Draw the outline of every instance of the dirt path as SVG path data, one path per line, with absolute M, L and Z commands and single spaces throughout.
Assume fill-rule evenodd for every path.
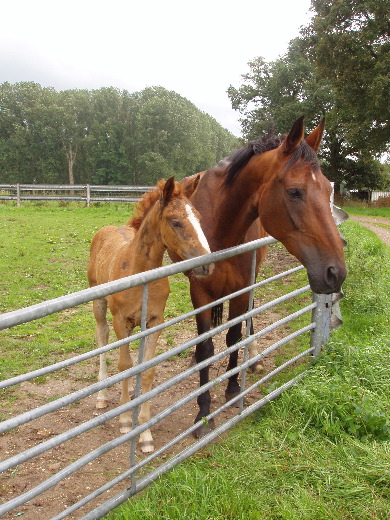
M 379 238 L 385 243 L 390 246 L 390 228 L 387 229 L 378 225 L 379 224 L 384 224 L 390 226 L 390 219 L 379 217 L 360 217 L 352 216 L 351 219 L 358 222 L 365 227 L 376 233 Z

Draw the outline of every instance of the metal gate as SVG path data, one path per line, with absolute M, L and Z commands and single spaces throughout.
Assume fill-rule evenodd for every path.
M 86 470 L 91 463 L 120 446 L 128 453 L 127 467 L 114 476 L 108 474 L 105 482 L 96 489 L 89 489 L 87 476 L 82 490 L 76 490 L 84 493 L 51 519 L 58 520 L 67 517 L 89 519 L 97 519 L 141 490 L 172 468 L 214 440 L 227 430 L 276 397 L 302 377 L 304 371 L 267 393 L 258 389 L 283 370 L 318 353 L 322 344 L 329 338 L 332 296 L 314 295 L 309 304 L 250 335 L 250 319 L 275 306 L 310 291 L 308 285 L 258 305 L 253 305 L 255 290 L 300 270 L 304 266 L 299 266 L 259 282 L 255 282 L 253 269 L 252 284 L 243 290 L 221 299 L 207 306 L 169 320 L 156 328 L 142 330 L 129 338 L 131 342 L 139 340 L 139 364 L 128 370 L 114 375 L 103 381 L 89 385 L 4 421 L 0 425 L 0 433 L 4 433 L 45 416 L 49 430 L 52 414 L 126 378 L 135 377 L 135 396 L 130 402 L 102 413 L 91 418 L 66 430 L 11 456 L 0 463 L 0 471 L 8 475 L 28 461 L 36 460 L 49 450 L 56 450 L 86 432 L 97 431 L 95 437 L 99 437 L 98 427 L 107 423 L 127 410 L 133 410 L 133 428 L 131 432 L 117 436 L 114 427 L 109 441 L 77 456 L 77 460 L 67 460 L 64 467 L 58 471 L 50 470 L 51 475 L 46 479 L 47 468 L 42 468 L 31 487 L 0 506 L 0 515 L 13 511 L 17 514 L 19 508 L 77 472 Z M 277 242 L 272 236 L 243 245 L 132 276 L 15 311 L 0 315 L 0 330 L 43 317 L 137 285 L 143 285 L 144 302 L 147 302 L 147 283 L 162 277 L 169 276 L 252 250 L 254 262 L 256 249 Z M 184 414 L 195 397 L 207 389 L 217 392 L 221 383 L 238 371 L 241 376 L 241 394 L 228 403 L 221 403 L 205 420 L 219 416 L 217 427 L 200 440 L 192 440 L 192 434 L 197 427 L 190 418 L 184 431 L 175 432 L 153 453 L 139 458 L 136 448 L 137 437 L 146 429 L 158 430 L 163 421 L 179 410 Z M 246 290 L 250 293 L 250 307 L 246 313 L 199 336 L 193 337 L 157 355 L 150 361 L 142 362 L 145 337 L 159 329 L 165 329 L 192 317 L 205 308 L 228 300 Z M 143 370 L 165 363 L 209 337 L 221 333 L 234 324 L 243 321 L 247 322 L 245 337 L 234 346 L 218 350 L 213 357 L 195 366 L 186 367 L 157 385 L 147 394 L 140 394 L 140 377 Z M 128 338 L 108 345 L 0 383 L 0 390 L 65 369 L 129 342 Z M 247 375 L 247 369 L 260 360 L 272 355 L 282 346 L 309 331 L 311 337 L 309 346 L 261 376 Z M 215 364 L 237 349 L 242 349 L 243 354 L 237 369 L 217 373 L 208 384 L 200 388 L 197 383 L 191 383 L 190 390 L 179 396 L 174 387 L 194 375 L 204 366 Z M 308 324 L 284 335 L 253 358 L 248 356 L 248 345 L 255 339 L 262 338 L 306 313 Z M 170 405 L 157 411 L 148 422 L 141 425 L 137 423 L 138 409 L 143 402 L 155 398 L 170 389 Z M 101 496 L 106 493 L 111 495 L 107 501 Z M 113 489 L 120 489 L 113 497 Z M 43 518 L 41 509 L 37 517 Z M 231 408 L 235 401 L 238 407 Z

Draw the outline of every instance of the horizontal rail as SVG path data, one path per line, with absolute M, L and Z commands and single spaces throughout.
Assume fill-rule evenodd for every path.
M 165 409 L 145 423 L 101 446 L 77 460 L 34 488 L 10 501 L 0 505 L 0 514 L 4 514 L 34 498 L 58 483 L 100 456 L 134 438 L 144 431 L 157 423 L 205 391 L 216 386 L 233 375 L 250 366 L 270 353 L 299 335 L 312 329 L 314 325 L 310 324 L 280 340 L 266 349 L 260 354 L 237 367 L 217 377 L 205 385 L 194 390 L 181 399 L 168 409 Z M 256 388 L 281 371 L 306 355 L 310 354 L 314 349 L 311 348 L 291 359 L 264 376 L 244 392 L 227 402 L 209 416 L 209 420 Z M 191 375 L 194 371 L 190 368 L 162 384 L 163 391 Z M 232 351 L 243 347 L 245 343 L 251 342 L 253 338 L 247 338 L 218 354 L 218 359 L 227 355 Z M 42 453 L 36 452 L 26 459 L 19 460 L 10 467 L 0 468 L 1 472 Z M 188 429 L 185 436 L 194 431 L 203 421 L 199 421 Z M 145 400 L 150 400 L 152 392 L 147 392 Z M 207 365 L 216 360 L 209 358 Z M 135 468 L 131 468 L 130 474 L 136 472 Z M 133 400 L 133 407 L 138 405 Z M 200 370 L 200 364 L 195 369 Z
M 137 274 L 73 293 L 14 311 L 6 313 L 0 315 L 0 330 L 31 321 L 97 299 L 162 278 L 193 269 L 197 267 L 219 261 L 240 254 L 251 251 L 264 246 L 278 242 L 272 237 L 267 237 L 244 244 L 198 257 Z
M 45 375 L 70 366 L 115 349 L 127 343 L 136 341 L 155 332 L 163 330 L 194 316 L 210 308 L 225 302 L 252 290 L 273 282 L 305 268 L 301 264 L 300 266 L 290 269 L 237 291 L 203 306 L 195 309 L 178 317 L 168 320 L 158 325 L 132 335 L 126 338 L 95 349 L 37 370 L 16 376 L 6 380 L 0 381 L 0 389 L 4 389 L 11 386 Z
M 59 409 L 97 392 L 102 389 L 113 385 L 123 380 L 137 375 L 144 371 L 157 365 L 168 359 L 225 330 L 230 327 L 254 316 L 276 305 L 294 297 L 300 295 L 309 290 L 309 286 L 304 287 L 289 293 L 237 317 L 212 329 L 165 352 L 131 368 L 109 377 L 97 383 L 90 385 L 42 406 L 26 412 L 15 417 L 4 421 L 0 425 L 0 434 Z M 266 328 L 250 337 L 255 339 L 286 323 L 292 319 L 314 308 L 317 304 L 313 303 L 304 308 L 275 322 Z M 142 397 L 150 394 L 143 394 L 143 396 L 133 400 L 129 403 L 117 407 L 118 413 L 112 417 L 110 419 L 149 399 Z M 219 359 L 220 353 L 219 353 L 197 365 L 196 371 Z M 91 428 L 95 427 L 94 421 L 97 421 L 102 415 L 91 420 Z M 234 347 L 240 343 L 236 343 L 231 349 L 236 350 Z M 0 462 L 0 471 L 4 470 Z M 106 413 L 111 415 L 112 411 Z

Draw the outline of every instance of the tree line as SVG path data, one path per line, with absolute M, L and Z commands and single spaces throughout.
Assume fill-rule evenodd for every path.
M 0 177 L 2 183 L 46 183 L 51 184 L 84 183 L 110 185 L 153 185 L 158 179 L 175 175 L 177 179 L 208 168 L 230 153 L 238 144 L 238 139 L 225 129 L 212 117 L 202 112 L 189 101 L 176 93 L 160 87 L 149 87 L 139 92 L 131 93 L 113 88 L 103 88 L 96 90 L 67 90 L 58 92 L 51 88 L 45 88 L 36 83 L 26 82 L 11 84 L 7 82 L 0 85 Z
M 390 2 L 386 0 L 312 0 L 311 6 L 313 17 L 308 26 L 302 28 L 299 36 L 291 41 L 287 53 L 279 59 L 267 63 L 261 56 L 249 61 L 249 72 L 242 76 L 242 84 L 237 88 L 231 85 L 228 92 L 233 108 L 240 111 L 242 128 L 246 138 L 251 139 L 269 133 L 285 132 L 298 115 L 305 114 L 307 126 L 313 128 L 322 116 L 326 115 L 326 132 L 321 154 L 324 171 L 330 179 L 340 185 L 350 188 L 390 188 L 389 164 L 382 164 L 379 160 L 389 151 L 390 123 Z
M 160 87 L 149 87 L 135 94 L 109 87 L 96 90 L 69 90 L 58 92 L 35 83 L 26 82 L 14 84 L 4 83 L 0 85 L 0 178 L 3 183 L 29 183 L 154 184 L 157 179 L 174 174 L 178 179 L 214 165 L 238 146 L 240 142 L 210 116 L 200 111 L 189 101 L 176 93 Z M 250 140 L 266 135 L 286 132 L 297 117 L 305 115 L 307 128 L 312 129 L 325 114 L 327 121 L 321 156 L 324 173 L 340 187 L 390 189 L 390 163 L 383 164 L 383 158 L 389 149 L 390 133 L 390 2 L 386 0 L 312 0 L 313 19 L 290 44 L 287 53 L 276 61 L 266 62 L 261 56 L 249 61 L 249 72 L 242 76 L 242 84 L 237 88 L 231 85 L 227 90 L 233 108 L 240 112 L 244 140 Z

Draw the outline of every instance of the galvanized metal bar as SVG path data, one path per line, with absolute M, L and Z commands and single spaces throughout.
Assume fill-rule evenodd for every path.
M 131 342 L 142 338 L 146 334 L 159 331 L 192 317 L 199 313 L 216 305 L 227 301 L 246 292 L 260 287 L 296 272 L 303 269 L 303 265 L 291 269 L 250 286 L 235 292 L 206 305 L 202 306 L 178 317 L 170 319 L 159 325 L 142 332 L 135 334 L 130 337 Z M 108 352 L 126 343 L 127 339 L 116 341 L 107 345 L 79 355 L 46 367 L 2 381 L 0 381 L 0 389 L 9 387 L 58 370 L 86 360 L 105 352 Z
M 205 391 L 221 383 L 232 375 L 249 366 L 257 360 L 253 358 L 233 369 L 219 376 L 203 386 L 198 388 L 181 399 L 168 409 L 162 411 L 143 425 L 134 427 L 134 430 L 115 439 L 103 445 L 87 454 L 38 485 L 32 489 L 10 501 L 0 505 L 0 514 L 4 514 L 34 498 L 56 484 L 93 460 L 132 439 L 134 439 L 144 430 L 152 426 L 181 407 L 185 404 Z M 266 349 L 260 354 L 256 358 L 264 357 L 284 344 L 313 327 L 310 325 L 295 332 L 280 340 Z M 260 385 L 287 366 L 314 349 L 310 349 L 277 369 L 268 374 L 254 384 L 251 388 L 253 389 Z M 191 366 L 190 368 L 161 385 L 160 387 L 168 388 L 177 382 L 187 378 L 193 371 Z M 226 355 L 235 349 L 241 348 L 250 338 L 244 338 L 246 339 L 218 354 L 218 359 Z M 131 482 L 131 488 L 136 490 L 135 471 L 131 472 L 132 479 Z M 224 409 L 240 398 L 240 395 L 233 399 L 220 408 Z M 212 416 L 217 415 L 221 410 L 216 410 Z M 269 332 L 268 327 L 263 332 L 264 335 Z M 196 427 L 195 425 L 191 429 L 192 432 Z M 4 468 L 0 468 L 0 471 L 4 471 Z M 131 467 L 136 465 L 132 463 Z
M 23 413 L 16 417 L 7 420 L 0 424 L 0 434 L 10 429 L 21 425 L 34 419 L 65 406 L 94 393 L 103 388 L 105 388 L 126 378 L 136 375 L 142 371 L 157 365 L 162 361 L 192 347 L 199 342 L 209 338 L 230 327 L 255 316 L 279 303 L 286 301 L 307 291 L 310 286 L 307 286 L 277 298 L 257 308 L 223 324 L 166 352 L 161 354 L 142 364 L 134 367 L 77 391 L 30 411 Z M 284 320 L 281 320 L 275 323 L 281 324 Z
M 257 402 L 252 404 L 241 413 L 228 420 L 223 424 L 213 430 L 177 455 L 173 457 L 164 463 L 137 483 L 136 493 L 141 491 L 155 480 L 204 447 L 233 426 L 241 421 L 277 397 L 283 392 L 301 380 L 304 374 L 300 375 L 287 382 Z M 103 517 L 106 514 L 132 496 L 132 490 L 130 489 L 122 492 L 84 516 L 79 520 L 96 520 Z
M 275 238 L 267 237 L 248 243 L 227 249 L 169 265 L 127 277 L 86 289 L 21 309 L 0 315 L 0 330 L 43 317 L 99 298 L 168 276 L 174 275 L 184 271 L 190 270 L 200 266 L 221 260 L 276 242 Z
M 253 250 L 252 253 L 251 271 L 250 284 L 252 287 L 249 293 L 248 306 L 248 311 L 251 311 L 253 309 L 254 297 L 254 290 L 253 286 L 256 280 L 256 268 L 257 250 Z M 241 394 L 245 390 L 246 380 L 246 369 L 241 372 L 241 384 L 240 382 Z M 249 337 L 251 333 L 251 329 L 252 319 L 250 318 L 246 320 L 245 331 L 245 337 Z M 247 361 L 248 357 L 249 344 L 246 345 L 243 351 L 243 357 L 245 363 Z M 240 413 L 242 412 L 244 405 L 244 399 L 240 399 L 239 404 Z
M 148 392 L 140 396 L 129 403 L 120 406 L 88 421 L 64 433 L 50 439 L 0 463 L 0 471 L 5 471 L 42 453 L 76 436 L 101 424 L 125 411 L 129 410 L 135 406 L 152 398 L 173 386 L 198 370 L 221 359 L 227 355 L 237 350 L 253 339 L 257 339 L 278 327 L 296 318 L 313 309 L 314 304 L 311 304 L 306 307 L 272 324 L 256 333 L 250 338 L 246 338 L 240 342 L 216 354 L 210 358 L 195 366 L 191 367 L 177 375 Z M 279 347 L 279 343 L 282 344 L 294 338 L 298 333 L 293 334 L 269 347 L 255 357 L 247 361 L 247 366 L 253 364 Z M 155 418 L 152 418 L 149 422 L 137 428 L 128 435 L 136 436 L 151 425 L 155 424 Z M 208 389 L 208 385 L 204 385 L 193 392 L 190 400 L 198 395 Z M 310 324 L 308 329 L 304 328 L 303 332 L 315 326 Z M 236 372 L 229 372 L 228 377 Z M 241 370 L 236 368 L 235 371 Z
M 321 351 L 322 346 L 329 340 L 330 334 L 331 309 L 332 305 L 332 295 L 317 294 L 313 292 L 313 301 L 316 305 L 312 314 L 312 320 L 315 324 L 315 328 L 312 333 L 311 338 L 311 345 L 314 349 L 313 356 L 318 356 Z
M 142 298 L 141 325 L 141 330 L 145 332 L 147 325 L 148 299 L 148 286 L 146 283 L 143 287 Z M 133 437 L 131 441 L 130 452 L 130 467 L 135 466 L 136 456 L 136 437 Z M 143 337 L 140 342 L 138 358 L 138 365 L 142 364 L 144 360 L 145 350 L 145 337 Z M 135 388 L 135 400 L 140 397 L 141 391 L 142 373 L 137 374 Z M 135 430 L 138 424 L 139 407 L 138 405 L 133 408 L 132 429 Z M 136 473 L 132 474 L 130 485 L 135 489 L 136 477 Z
M 195 423 L 163 446 L 139 462 L 136 466 L 132 467 L 105 484 L 65 510 L 61 513 L 50 520 L 61 520 L 99 496 L 133 474 L 136 471 L 149 464 L 165 452 L 187 437 L 197 429 L 199 423 Z M 237 396 L 222 405 L 208 416 L 208 421 L 215 417 L 242 397 L 244 397 L 271 378 L 309 354 L 311 354 L 313 349 L 310 348 L 287 361 L 275 369 L 253 384 L 243 392 L 243 396 Z M 181 398 L 175 405 L 174 411 L 181 407 L 189 401 L 185 398 Z M 310 330 L 310 327 L 305 327 L 294 333 L 294 337 Z M 291 338 L 285 340 L 281 345 L 291 340 Z

